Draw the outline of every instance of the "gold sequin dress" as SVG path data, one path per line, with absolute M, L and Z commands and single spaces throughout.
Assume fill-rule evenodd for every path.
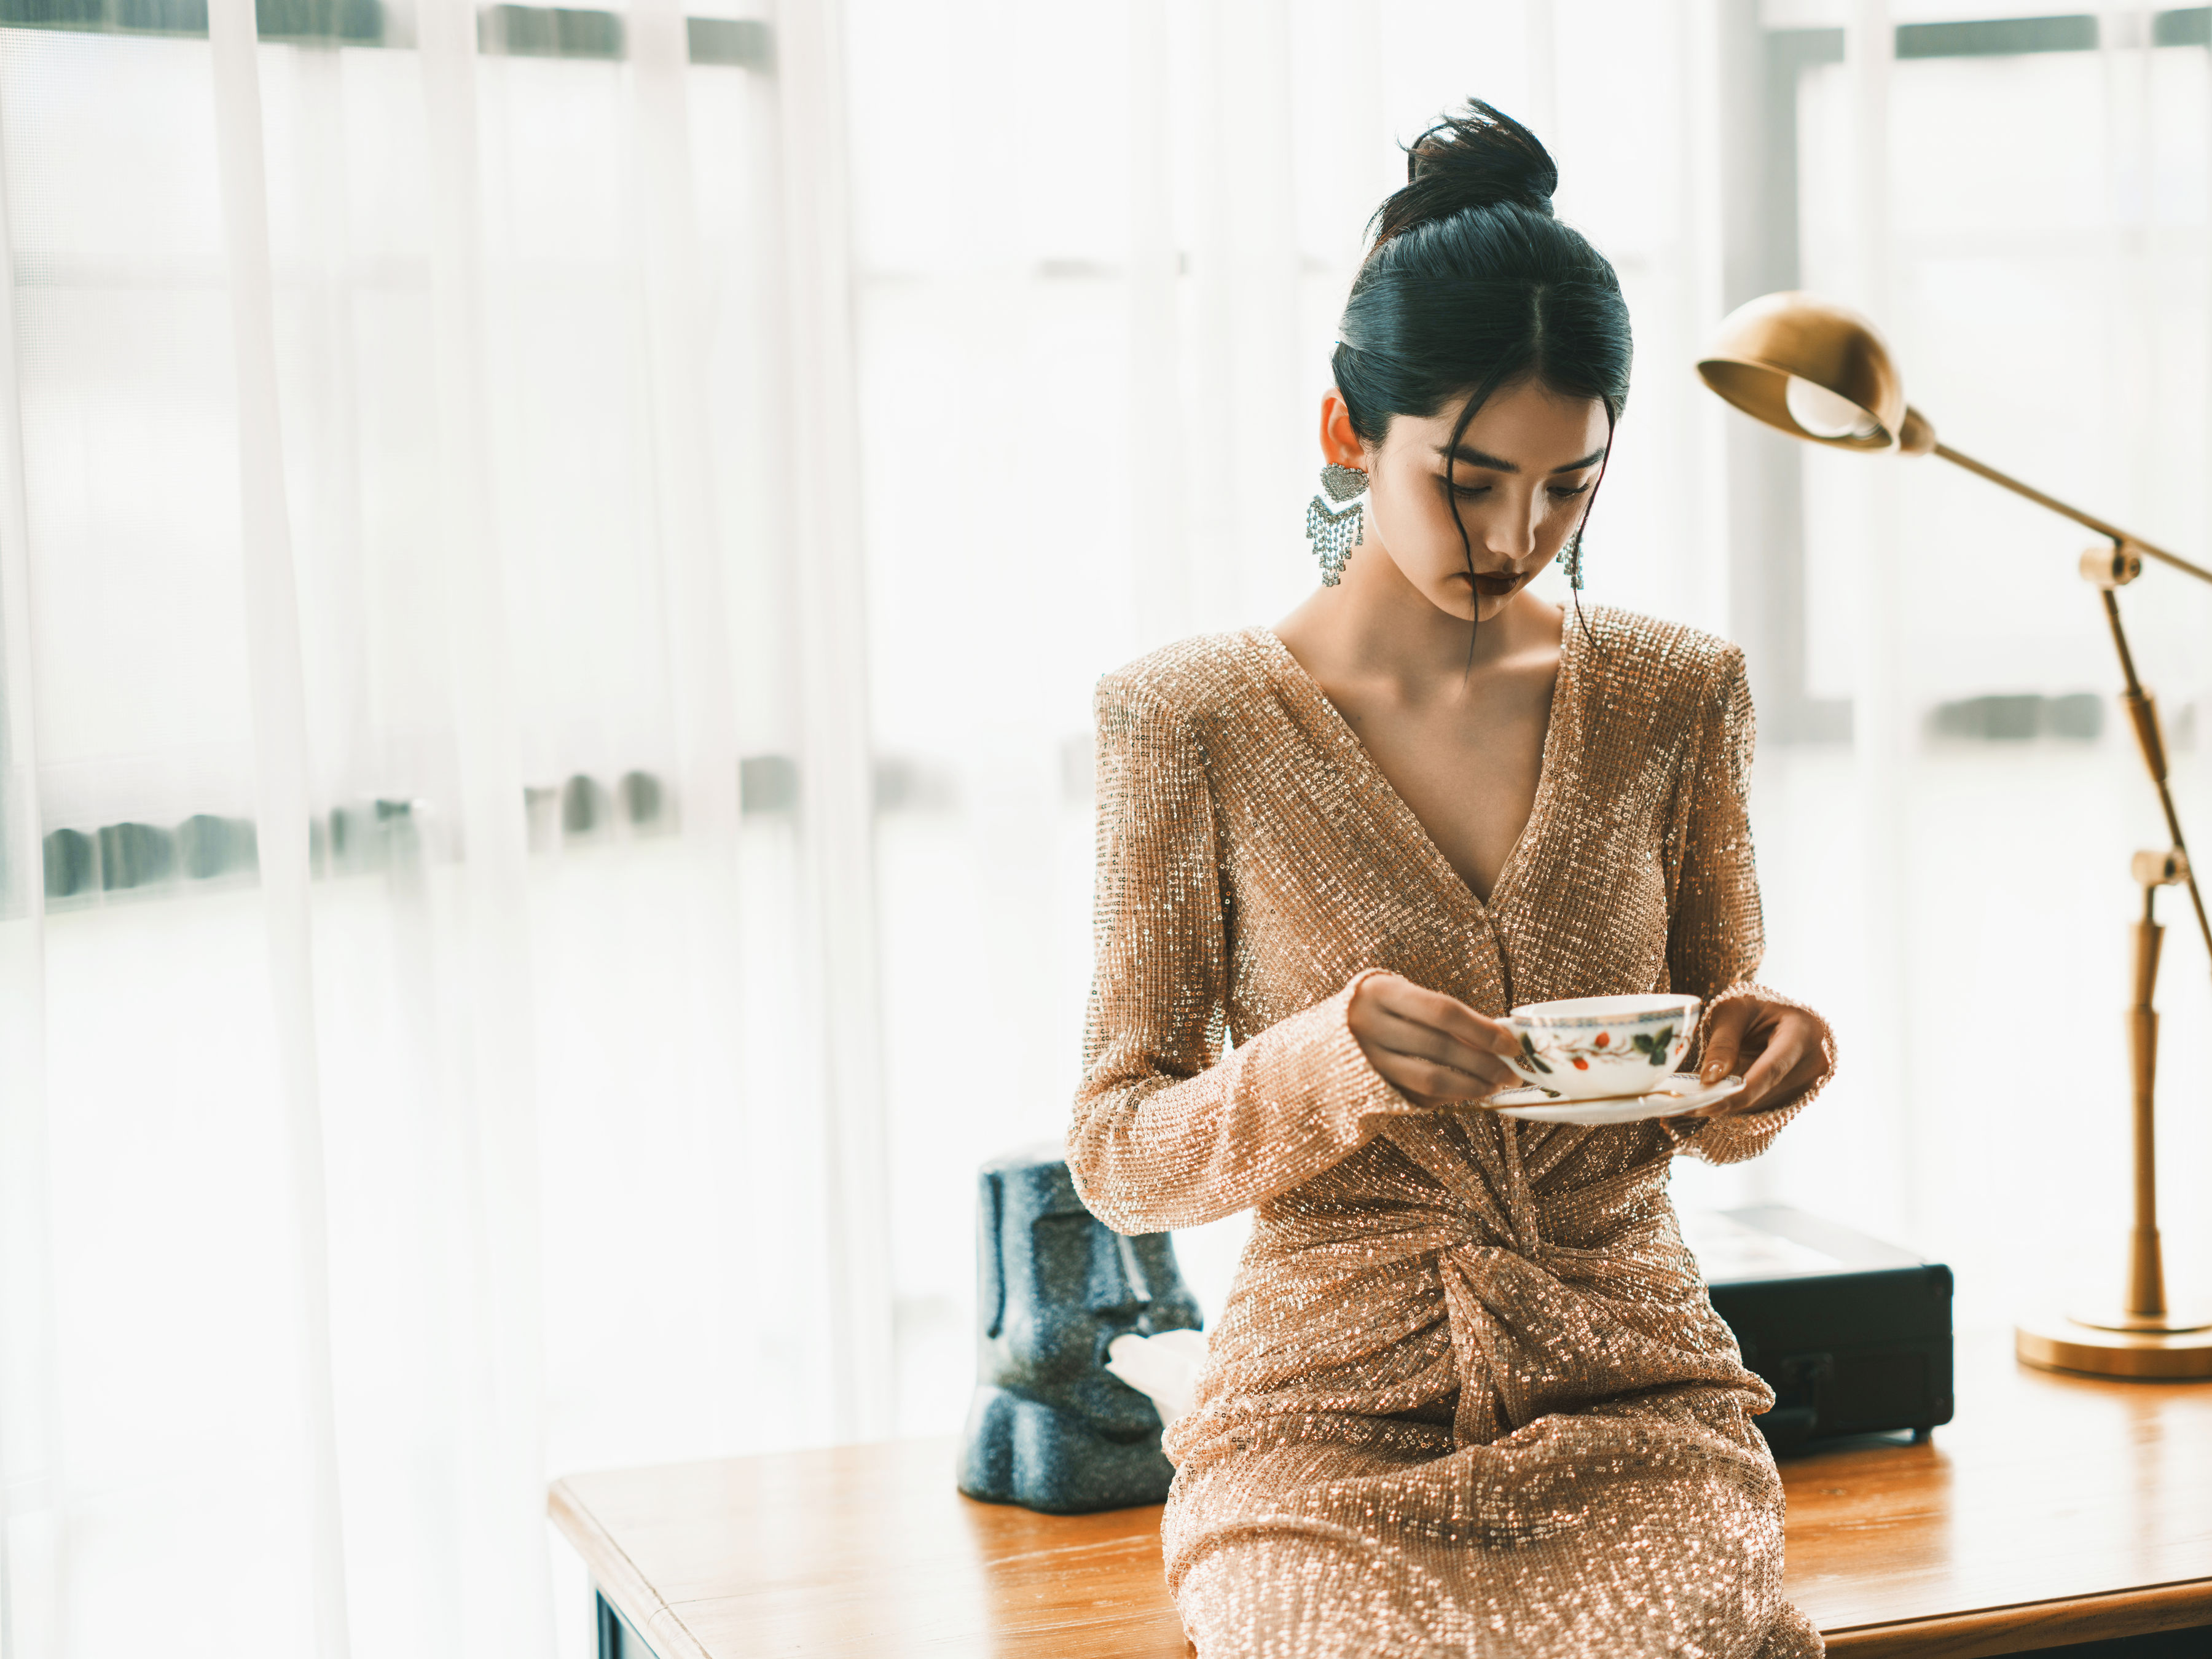
M 1561 996 L 1675 989 L 1715 1000 L 1746 986 L 1763 951 L 1760 912 L 1744 800 L 1753 725 L 1740 651 L 1692 629 L 1603 608 L 1567 625 L 1533 813 L 1485 904 L 1464 884 L 1289 649 L 1266 629 L 1184 641 L 1100 683 L 1097 967 L 1068 1160 L 1085 1202 L 1125 1233 L 1192 1227 L 1251 1207 L 1255 1223 L 1188 1413 L 1166 1437 L 1177 1472 L 1163 1524 L 1168 1581 L 1200 1659 L 1508 1655 L 1522 1659 L 1818 1656 L 1820 1636 L 1782 1597 L 1783 1497 L 1773 1461 L 1748 1418 L 1772 1403 L 1709 1302 L 1667 1194 L 1674 1152 L 1730 1162 L 1759 1152 L 1808 1097 L 1735 1119 L 1576 1129 L 1415 1106 L 1375 1073 L 1346 1027 L 1351 990 L 1364 970 L 1390 969 L 1489 1013 Z

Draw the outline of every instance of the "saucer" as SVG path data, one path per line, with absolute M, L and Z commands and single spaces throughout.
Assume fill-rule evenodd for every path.
M 1647 1094 L 1571 1100 L 1532 1085 L 1504 1091 L 1481 1103 L 1503 1116 L 1525 1121 L 1589 1127 L 1625 1123 L 1676 1115 L 1728 1097 L 1743 1088 L 1743 1079 L 1733 1075 L 1711 1085 L 1703 1085 L 1693 1073 L 1670 1073 Z

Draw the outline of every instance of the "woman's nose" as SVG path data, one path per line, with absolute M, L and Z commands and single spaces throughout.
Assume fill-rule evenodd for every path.
M 1518 565 L 1525 562 L 1535 552 L 1541 510 L 1533 500 L 1527 502 L 1508 502 L 1502 504 L 1492 522 L 1484 526 L 1483 544 L 1492 555 Z

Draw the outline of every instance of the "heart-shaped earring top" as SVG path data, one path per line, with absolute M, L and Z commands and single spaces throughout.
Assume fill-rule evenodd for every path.
M 1369 487 L 1369 475 L 1362 471 L 1330 463 L 1322 470 L 1322 487 L 1333 501 L 1343 502 L 1364 492 Z

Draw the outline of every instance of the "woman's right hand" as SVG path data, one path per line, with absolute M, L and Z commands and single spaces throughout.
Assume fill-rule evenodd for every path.
M 1395 972 L 1380 972 L 1360 980 L 1347 1008 L 1347 1025 L 1370 1063 L 1382 1078 L 1418 1104 L 1432 1108 L 1480 1098 L 1522 1082 L 1498 1056 L 1520 1053 L 1518 1042 L 1505 1027 L 1454 998 L 1424 988 Z

